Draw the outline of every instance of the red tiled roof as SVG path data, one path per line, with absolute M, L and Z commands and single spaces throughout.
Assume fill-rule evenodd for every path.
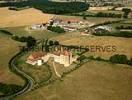
M 41 51 L 38 52 L 35 52 L 30 55 L 29 56 L 27 59 L 28 60 L 34 61 L 39 59 L 45 55 L 47 54 Z

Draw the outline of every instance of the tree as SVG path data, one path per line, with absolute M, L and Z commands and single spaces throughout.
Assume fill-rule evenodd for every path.
M 128 65 L 132 65 L 132 58 L 128 61 Z
M 51 40 L 49 42 L 50 47 L 51 46 L 55 43 Z
M 115 63 L 123 64 L 127 64 L 128 60 L 126 55 L 122 55 L 116 54 L 112 56 L 111 56 L 109 60 L 110 62 Z
M 131 9 L 125 8 L 123 8 L 122 11 L 124 12 L 123 17 L 124 18 L 128 18 L 128 16 L 131 11 Z
M 27 41 L 27 47 L 30 48 L 36 45 L 36 41 L 35 38 L 34 38 L 30 36 L 28 36 L 27 39 L 26 43 Z
M 59 45 L 59 43 L 60 42 L 56 41 L 55 40 L 54 45 Z
M 49 50 L 48 41 L 50 40 L 46 39 L 45 44 L 45 51 L 48 52 L 49 52 Z
M 83 19 L 86 20 L 87 18 L 84 12 L 83 14 Z

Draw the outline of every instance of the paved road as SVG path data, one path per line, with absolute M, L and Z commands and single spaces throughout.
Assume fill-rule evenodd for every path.
M 31 77 L 22 71 L 18 68 L 17 67 L 15 64 L 16 59 L 18 59 L 21 54 L 22 53 L 19 53 L 17 54 L 11 59 L 9 64 L 11 71 L 12 71 L 21 77 L 26 80 L 26 83 L 23 89 L 20 91 L 14 94 L 6 96 L 0 97 L 0 100 L 9 100 L 16 96 L 21 95 L 30 91 L 32 88 L 35 82 L 34 81 Z

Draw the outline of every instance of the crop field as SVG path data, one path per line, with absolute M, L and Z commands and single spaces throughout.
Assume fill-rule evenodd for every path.
M 71 73 L 65 77 L 64 78 L 62 81 L 56 81 L 56 82 L 45 87 L 40 88 L 36 90 L 22 96 L 17 97 L 15 100 L 37 100 L 35 99 L 44 100 L 89 100 L 105 100 L 103 99 L 112 100 L 124 100 L 124 98 L 127 100 L 131 100 L 132 96 L 131 94 L 132 90 L 132 79 L 131 81 L 132 73 L 132 68 L 129 68 L 129 66 L 123 65 L 113 65 L 103 62 L 89 61 L 89 62 L 82 66 L 77 70 Z
M 5 8 L 0 8 L 0 27 L 13 27 L 22 26 L 35 24 L 40 23 L 44 23 L 46 22 L 54 16 L 50 14 L 45 14 L 42 12 L 33 8 L 28 9 L 20 11 L 16 11 L 8 10 L 7 6 L 6 8 L 4 7 Z

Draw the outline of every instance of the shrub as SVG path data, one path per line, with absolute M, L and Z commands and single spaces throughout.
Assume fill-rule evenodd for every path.
M 59 45 L 59 42 L 58 41 L 54 41 L 54 45 Z
M 132 58 L 128 61 L 128 65 L 132 65 Z
M 123 16 L 124 18 L 128 18 L 128 16 L 131 11 L 131 9 L 125 8 L 123 8 L 122 11 L 124 12 Z
M 113 63 L 126 64 L 128 63 L 128 60 L 126 55 L 122 55 L 116 54 L 112 56 L 111 56 L 109 60 L 109 61 Z
M 24 37 L 12 36 L 12 39 L 20 42 L 26 42 L 27 44 L 28 49 L 29 48 L 35 46 L 36 42 L 36 39 L 30 36 L 26 37 Z

